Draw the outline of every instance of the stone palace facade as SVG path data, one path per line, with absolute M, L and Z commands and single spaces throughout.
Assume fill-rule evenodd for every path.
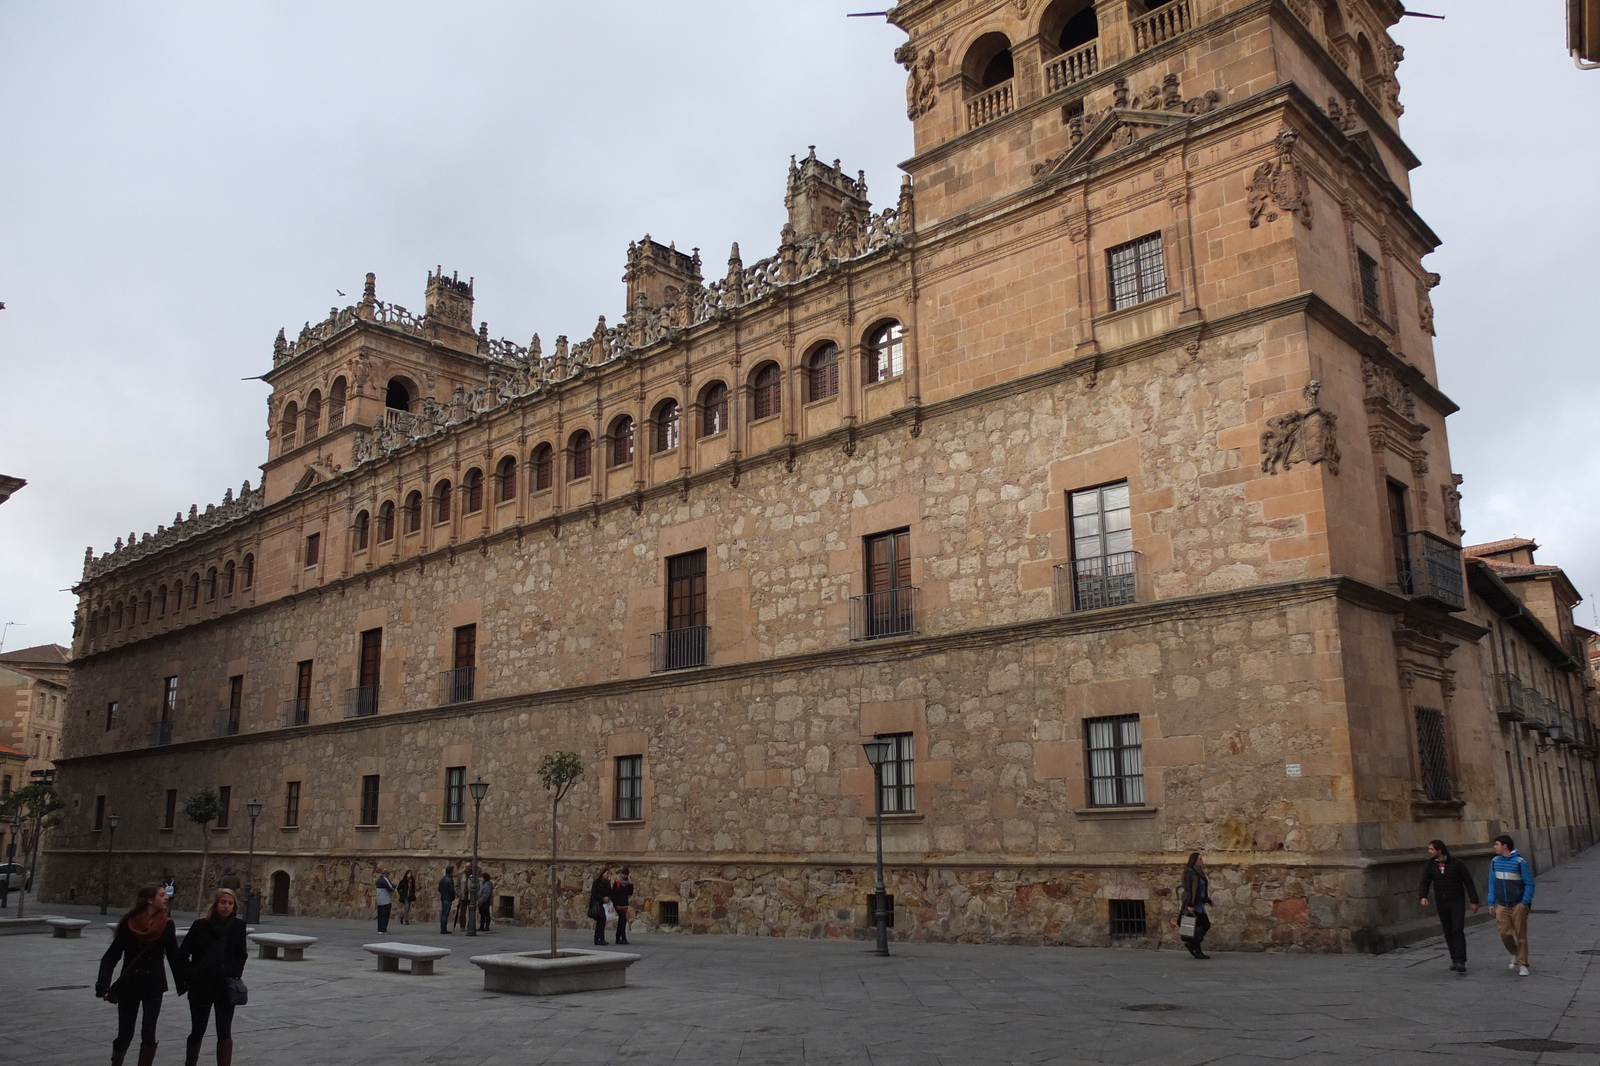
M 1592 683 L 1571 620 L 1524 618 L 1491 555 L 1468 584 L 1445 422 L 1456 406 L 1436 387 L 1428 254 L 1439 242 L 1411 205 L 1391 26 L 1402 12 L 1395 0 L 905 0 L 895 8 L 916 147 L 897 195 L 875 209 L 864 178 L 810 154 L 791 161 L 777 252 L 747 264 L 736 245 L 724 270 L 646 236 L 627 250 L 625 314 L 584 338 L 517 344 L 475 327 L 472 281 L 430 273 L 421 314 L 380 300 L 371 274 L 360 301 L 275 342 L 261 483 L 85 561 L 61 787 L 70 807 L 51 843 L 46 899 L 98 897 L 105 853 L 96 810 L 119 812 L 115 892 L 167 869 L 193 884 L 201 847 L 181 800 L 203 785 L 226 789 L 226 816 L 211 829 L 212 869 L 243 869 L 250 831 L 243 804 L 260 799 L 254 865 L 271 911 L 363 915 L 376 868 L 415 869 L 426 886 L 471 849 L 470 778 L 490 780 L 480 844 L 504 914 L 537 916 L 549 807 L 532 770 L 547 752 L 576 750 L 587 771 L 565 809 L 561 854 L 571 921 L 582 921 L 584 879 L 602 862 L 631 863 L 649 922 L 704 932 L 841 937 L 866 935 L 875 828 L 874 781 L 860 742 L 888 736 L 882 824 L 897 938 L 1040 943 L 1172 943 L 1178 870 L 1191 849 L 1210 856 L 1219 945 L 1337 950 L 1377 946 L 1414 918 L 1418 848 L 1437 835 L 1481 856 L 1492 834 L 1538 829 L 1550 862 L 1593 840 Z M 1501 713 L 1518 669 L 1545 694 L 1537 717 Z M 1568 772 L 1551 804 L 1523 799 L 1537 759 Z M 1515 670 L 1489 654 L 1498 632 L 1526 653 Z

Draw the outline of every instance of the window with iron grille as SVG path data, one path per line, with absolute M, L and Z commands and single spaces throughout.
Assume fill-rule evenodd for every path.
M 304 565 L 309 568 L 317 565 L 320 559 L 320 533 L 314 533 L 306 536 L 305 541 Z
M 1146 906 L 1144 900 L 1109 900 L 1110 909 L 1110 932 L 1113 937 L 1121 937 L 1145 935 L 1147 931 Z
M 105 719 L 105 731 L 109 732 L 116 726 L 119 708 L 119 703 L 116 701 L 110 701 L 107 705 Z
M 1138 714 L 1106 718 L 1084 720 L 1088 754 L 1089 772 L 1089 806 L 1141 806 L 1144 802 L 1141 725 Z
M 161 708 L 161 723 L 169 724 L 174 720 L 178 699 L 178 676 L 170 676 L 163 679 L 163 690 Z
M 807 361 L 807 401 L 813 402 L 838 396 L 839 390 L 839 347 L 832 342 L 826 342 L 813 351 Z
M 1433 801 L 1447 801 L 1452 799 L 1443 715 L 1437 708 L 1416 707 L 1415 711 L 1423 787 L 1426 797 Z
M 592 461 L 592 436 L 587 430 L 580 430 L 572 435 L 569 441 L 569 480 L 579 480 L 590 476 Z
M 679 922 L 679 902 L 672 900 L 659 900 L 658 904 L 659 912 L 658 924 L 662 926 L 677 926 Z
M 363 775 L 361 782 L 360 819 L 359 824 L 363 826 L 375 826 L 379 824 L 380 775 Z
M 913 734 L 909 733 L 877 734 L 876 739 L 888 740 L 891 746 L 887 757 L 881 767 L 881 787 L 882 809 L 885 814 L 896 813 L 914 813 L 916 808 L 915 797 L 914 755 Z
M 868 383 L 880 382 L 903 375 L 904 369 L 903 329 L 899 322 L 888 322 L 876 328 L 868 339 L 866 378 Z
M 642 821 L 642 755 L 619 756 L 615 760 L 615 802 L 614 819 L 618 821 Z
M 286 783 L 284 819 L 282 824 L 286 827 L 297 827 L 300 801 L 301 781 L 291 781 Z
M 728 427 L 728 390 L 725 384 L 719 381 L 708 386 L 702 394 L 701 409 L 701 427 L 700 436 L 705 437 L 724 432 Z
M 912 581 L 909 529 L 899 529 L 866 537 L 863 541 L 865 570 L 864 577 L 865 594 L 862 600 L 861 636 L 870 637 L 900 636 L 915 632 L 915 592 Z
M 1358 251 L 1358 267 L 1363 307 L 1371 316 L 1382 318 L 1382 307 L 1379 283 L 1380 276 L 1378 262 L 1363 251 Z
M 1073 555 L 1073 609 L 1083 610 L 1136 602 L 1136 580 L 1131 522 L 1131 501 L 1127 482 L 1123 481 L 1071 493 L 1069 499 Z
M 781 412 L 781 373 L 776 363 L 767 363 L 758 370 L 752 380 L 752 408 L 751 417 L 753 421 L 777 415 Z
M 543 491 L 551 489 L 553 482 L 553 462 L 554 450 L 550 444 L 542 444 L 535 449 L 532 457 L 533 475 L 533 482 L 532 491 Z
M 231 786 L 219 786 L 217 791 L 218 799 L 218 811 L 215 824 L 217 829 L 226 829 L 230 826 L 231 806 Z
M 445 794 L 445 805 L 442 820 L 447 823 L 465 823 L 466 784 L 465 767 L 448 767 L 446 771 Z
M 240 728 L 242 713 L 242 705 L 243 675 L 235 675 L 229 678 L 229 698 L 227 722 L 229 734 L 236 734 Z
M 677 448 L 681 440 L 680 408 L 675 400 L 665 400 L 655 407 L 652 443 L 652 451 L 658 453 Z
M 174 829 L 176 816 L 177 802 L 177 789 L 168 789 L 165 793 L 163 828 L 169 830 Z
M 1166 286 L 1162 240 L 1159 232 L 1112 248 L 1107 251 L 1110 278 L 1111 310 L 1117 310 L 1166 295 Z

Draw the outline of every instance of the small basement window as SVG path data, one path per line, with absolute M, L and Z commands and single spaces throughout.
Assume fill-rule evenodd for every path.
M 677 926 L 679 922 L 679 901 L 667 900 L 658 901 L 659 913 L 658 925 L 663 926 Z
M 1110 900 L 1110 931 L 1112 937 L 1128 937 L 1145 935 L 1147 931 L 1146 909 L 1144 900 Z
M 500 919 L 510 920 L 515 918 L 515 897 L 511 895 L 500 895 L 498 898 L 499 902 L 498 915 Z

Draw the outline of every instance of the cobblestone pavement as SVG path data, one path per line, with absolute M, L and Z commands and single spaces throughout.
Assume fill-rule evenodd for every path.
M 856 1064 L 1004 1063 L 1315 1064 L 1600 1063 L 1600 956 L 1582 953 L 1600 947 L 1600 848 L 1540 877 L 1531 929 L 1533 976 L 1515 976 L 1490 924 L 1469 930 L 1470 973 L 1453 975 L 1438 938 L 1381 957 L 1222 952 L 1206 963 L 1178 951 L 895 944 L 891 959 L 878 959 L 862 943 L 640 933 L 627 989 L 545 998 L 485 993 L 469 954 L 539 948 L 539 930 L 499 928 L 474 940 L 426 924 L 392 925 L 387 938 L 453 948 L 433 978 L 381 973 L 360 945 L 378 940 L 374 923 L 269 917 L 261 928 L 320 936 L 304 963 L 251 960 L 245 974 L 252 1000 L 235 1018 L 236 1063 L 296 1066 L 384 1063 L 496 1066 L 515 1063 Z M 95 965 L 110 936 L 97 923 L 78 941 L 31 935 L 0 937 L 0 1063 L 52 1066 L 104 1062 L 114 1030 L 114 1010 L 91 996 Z M 162 1062 L 181 1061 L 187 1004 L 169 996 L 162 1017 Z M 97 909 L 44 907 L 42 912 L 99 918 Z M 563 943 L 585 947 L 587 933 L 570 931 Z

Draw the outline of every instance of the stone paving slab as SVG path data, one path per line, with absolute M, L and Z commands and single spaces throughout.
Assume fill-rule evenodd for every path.
M 1600 957 L 1577 953 L 1600 945 L 1600 848 L 1539 878 L 1539 911 L 1531 920 L 1533 977 L 1510 973 L 1491 925 L 1468 930 L 1470 973 L 1453 975 L 1438 937 L 1381 957 L 1225 952 L 1204 963 L 1175 951 L 893 944 L 891 959 L 875 958 L 865 943 L 635 933 L 629 948 L 643 957 L 629 971 L 627 988 L 540 999 L 483 992 L 481 972 L 472 967 L 445 967 L 427 981 L 401 982 L 376 971 L 362 945 L 374 939 L 375 922 L 267 917 L 259 929 L 319 936 L 317 956 L 293 967 L 247 964 L 252 1001 L 235 1016 L 238 1066 L 361 1066 L 396 1062 L 486 1066 L 622 1063 L 739 1066 L 1154 1063 L 1161 1066 L 1536 1063 L 1553 1066 L 1600 1064 Z M 115 1030 L 114 1009 L 94 999 L 91 987 L 104 942 L 99 938 L 12 937 L 0 941 L 0 1063 L 58 1066 L 102 1061 Z M 458 956 L 547 948 L 547 931 L 501 926 L 474 939 L 421 922 L 402 931 L 413 942 L 452 948 Z M 161 1019 L 162 1045 L 182 1050 L 187 1004 L 169 995 Z M 1579 1045 L 1571 1052 L 1508 1051 L 1494 1040 L 1551 1038 Z M 587 930 L 563 932 L 565 946 L 587 947 Z M 97 918 L 90 908 L 52 907 L 54 913 Z M 1173 1010 L 1126 1009 L 1168 1003 Z

